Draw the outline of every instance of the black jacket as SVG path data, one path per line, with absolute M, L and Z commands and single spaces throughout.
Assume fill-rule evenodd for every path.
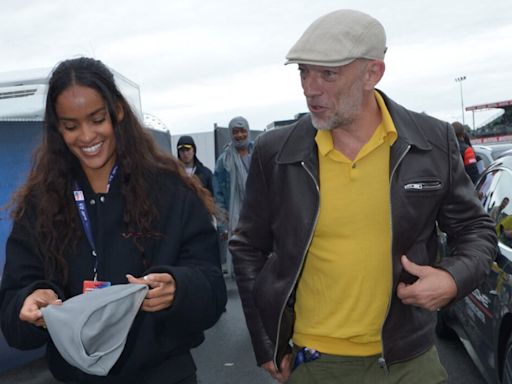
M 458 289 L 457 300 L 473 290 L 487 274 L 495 252 L 496 240 L 492 221 L 484 211 L 464 170 L 453 131 L 450 126 L 429 116 L 408 111 L 383 95 L 399 136 L 390 151 L 390 195 L 392 235 L 393 290 L 390 294 L 390 305 L 382 330 L 384 364 L 391 364 L 409 359 L 422 353 L 434 344 L 435 313 L 404 304 L 396 297 L 396 287 L 399 281 L 410 281 L 414 278 L 403 271 L 399 258 L 405 253 L 411 261 L 421 265 L 435 265 L 449 272 L 455 280 Z M 287 347 L 293 331 L 293 294 L 314 232 L 319 210 L 319 179 L 317 147 L 315 141 L 316 132 L 308 114 L 290 127 L 269 131 L 258 138 L 247 182 L 247 189 L 238 227 L 230 241 L 238 287 L 258 364 L 272 360 L 278 364 Z M 436 222 L 454 244 L 455 255 L 437 263 Z
M 155 229 L 164 236 L 145 243 L 144 256 L 134 244 L 132 238 L 126 238 L 122 218 L 123 202 L 121 192 L 120 177 L 116 176 L 108 194 L 94 194 L 84 175 L 80 175 L 78 181 L 84 191 L 99 259 L 98 279 L 116 284 L 127 283 L 126 273 L 139 277 L 152 272 L 168 272 L 176 279 L 176 294 L 172 307 L 153 313 L 139 311 L 121 357 L 106 377 L 89 376 L 69 365 L 59 354 L 45 330 L 19 320 L 18 316 L 25 297 L 38 288 L 52 288 L 63 300 L 82 293 L 82 282 L 93 278 L 94 259 L 87 239 L 83 235 L 78 247 L 78 252 L 68 255 L 69 269 L 69 282 L 65 285 L 58 281 L 46 281 L 41 261 L 42 255 L 34 234 L 35 212 L 32 208 L 15 224 L 7 242 L 6 262 L 0 292 L 1 327 L 9 345 L 21 349 L 32 349 L 48 343 L 47 354 L 49 368 L 58 380 L 85 383 L 140 383 L 151 382 L 151 377 L 165 377 L 166 382 L 173 383 L 191 375 L 196 370 L 188 349 L 199 345 L 204 339 L 203 332 L 217 321 L 226 303 L 226 290 L 219 262 L 217 234 L 206 209 L 195 193 L 185 186 L 175 174 L 159 171 L 155 178 L 152 199 L 160 216 Z
M 213 180 L 212 171 L 208 168 L 200 161 L 196 157 L 194 162 L 196 169 L 194 174 L 198 177 L 202 184 L 206 189 L 208 189 L 212 196 L 213 196 Z
M 458 140 L 459 149 L 460 153 L 466 172 L 474 184 L 476 184 L 478 180 L 480 174 L 478 169 L 476 156 L 472 147 L 463 140 Z

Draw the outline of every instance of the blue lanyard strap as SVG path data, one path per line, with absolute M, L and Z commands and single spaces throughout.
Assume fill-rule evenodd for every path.
M 88 214 L 84 195 L 83 190 L 81 190 L 76 180 L 73 184 L 73 193 L 75 202 L 77 207 L 84 231 L 92 250 L 92 254 L 95 258 L 94 273 L 94 281 L 98 280 L 97 279 L 98 260 L 96 248 L 92 232 L 90 221 Z M 118 169 L 118 165 L 115 165 L 110 172 L 107 187 L 107 193 L 109 192 L 111 183 Z

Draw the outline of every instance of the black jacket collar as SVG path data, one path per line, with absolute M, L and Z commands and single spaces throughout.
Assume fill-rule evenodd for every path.
M 406 109 L 389 98 L 382 92 L 377 90 L 384 100 L 389 111 L 398 134 L 398 137 L 392 148 L 392 163 L 397 153 L 399 155 L 406 147 L 413 146 L 421 150 L 430 150 L 431 146 L 427 139 L 417 124 L 412 112 Z M 306 162 L 311 160 L 311 156 L 317 156 L 317 151 L 315 141 L 316 130 L 311 123 L 311 116 L 307 114 L 297 121 L 290 131 L 277 157 L 277 162 L 282 164 L 289 163 Z

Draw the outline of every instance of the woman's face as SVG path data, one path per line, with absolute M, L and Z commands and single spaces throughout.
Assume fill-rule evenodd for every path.
M 59 121 L 58 129 L 70 151 L 77 157 L 84 171 L 91 182 L 95 178 L 103 178 L 108 175 L 115 162 L 115 154 L 116 142 L 112 122 L 105 101 L 97 91 L 91 88 L 79 85 L 74 85 L 64 90 L 56 99 L 56 110 Z

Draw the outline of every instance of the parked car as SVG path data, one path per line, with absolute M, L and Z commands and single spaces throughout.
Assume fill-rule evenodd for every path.
M 477 159 L 482 160 L 483 164 L 483 168 L 487 168 L 490 164 L 501 156 L 505 151 L 512 150 L 512 143 L 490 143 L 488 144 L 477 144 L 473 145 L 473 148 L 477 157 Z
M 496 222 L 496 228 L 499 239 L 497 255 L 489 274 L 479 287 L 462 300 L 438 312 L 438 320 L 436 330 L 439 337 L 446 337 L 456 334 L 461 340 L 488 383 L 512 384 L 512 202 L 512 156 L 505 156 L 492 163 L 483 173 L 476 184 L 476 191 L 485 209 Z M 440 257 L 451 257 L 445 234 L 441 233 L 439 237 Z

